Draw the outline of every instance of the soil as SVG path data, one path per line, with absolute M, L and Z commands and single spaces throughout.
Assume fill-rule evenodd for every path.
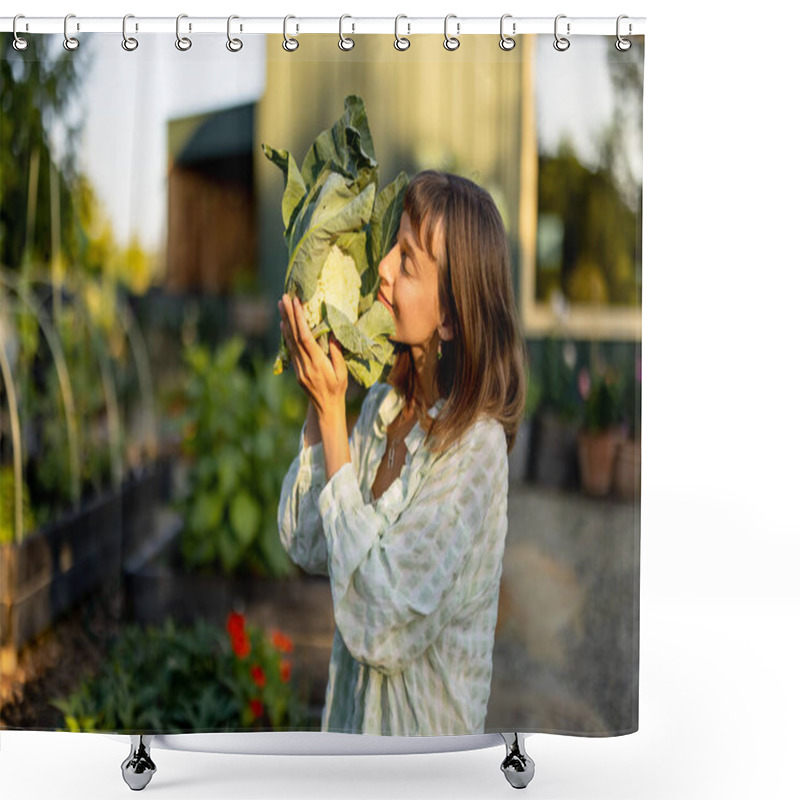
M 107 655 L 109 644 L 119 630 L 122 602 L 119 582 L 115 582 L 90 596 L 58 621 L 52 628 L 24 647 L 18 655 L 16 668 L 8 674 L 0 674 L 0 728 L 49 730 L 65 728 L 63 714 L 51 704 L 54 699 L 65 697 L 77 688 L 84 679 L 94 673 Z

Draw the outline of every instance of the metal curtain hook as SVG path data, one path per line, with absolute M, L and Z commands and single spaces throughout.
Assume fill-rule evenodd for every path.
M 460 45 L 459 39 L 455 37 L 450 37 L 448 34 L 448 23 L 451 18 L 457 18 L 456 14 L 449 14 L 445 17 L 444 26 L 444 39 L 443 46 L 449 51 L 456 51 Z M 461 25 L 457 22 L 457 34 Z
M 122 48 L 129 52 L 134 51 L 138 46 L 138 41 L 136 38 L 127 36 L 127 23 L 128 19 L 133 19 L 134 15 L 130 14 L 124 15 L 122 26 L 122 35 L 123 39 L 121 44 Z M 138 31 L 138 24 L 137 29 Z
M 500 40 L 499 45 L 502 50 L 509 51 L 513 49 L 516 43 L 514 39 L 505 35 L 504 32 L 504 21 L 508 18 L 512 18 L 512 14 L 505 14 L 501 17 L 500 24 Z M 515 33 L 515 23 L 512 23 L 512 33 Z
M 64 38 L 63 45 L 66 50 L 73 51 L 77 49 L 80 43 L 78 39 L 74 37 L 70 37 L 68 33 L 68 22 L 70 18 L 75 18 L 76 14 L 66 14 L 64 21 Z
M 354 39 L 343 36 L 343 23 L 345 19 L 353 19 L 350 15 L 345 14 L 340 17 L 339 24 L 339 40 L 338 45 L 341 50 L 346 51 L 352 50 L 355 44 Z M 352 25 L 354 31 L 354 24 L 353 26 Z
M 561 52 L 566 51 L 570 46 L 570 42 L 568 38 L 559 35 L 558 30 L 558 23 L 560 19 L 566 19 L 566 15 L 562 14 L 556 15 L 554 26 L 554 33 L 555 39 L 553 44 L 555 49 Z M 570 33 L 570 24 L 568 21 L 567 26 L 567 37 Z
M 182 36 L 180 32 L 180 21 L 184 18 L 188 18 L 188 14 L 179 14 L 176 20 L 176 38 L 175 47 L 181 51 L 186 51 L 190 49 L 192 45 L 192 42 L 190 38 Z M 191 23 L 189 29 L 191 32 Z
M 233 19 L 239 19 L 238 15 L 232 15 L 228 17 L 227 26 L 227 38 L 226 47 L 231 52 L 237 52 L 241 50 L 243 46 L 243 41 L 237 38 L 232 38 L 231 33 L 231 23 Z
M 394 47 L 399 51 L 406 51 L 411 45 L 410 39 L 404 37 L 400 37 L 398 32 L 399 22 L 400 19 L 407 19 L 407 15 L 398 15 L 395 19 L 395 38 Z M 410 32 L 410 24 L 407 24 L 409 34 Z
M 620 31 L 620 24 L 622 19 L 630 19 L 625 15 L 621 15 L 617 18 L 616 27 L 616 32 L 617 40 L 615 44 L 616 49 L 621 52 L 625 52 L 631 48 L 632 42 L 628 39 L 622 37 Z M 628 27 L 628 34 L 630 35 L 632 31 L 632 26 L 629 22 Z
M 19 19 L 25 19 L 24 15 L 19 14 L 14 17 L 12 29 L 13 33 L 13 46 L 15 50 L 20 51 L 26 50 L 29 44 L 27 40 L 19 36 L 17 32 L 17 24 Z
M 298 49 L 299 45 L 299 40 L 288 36 L 287 31 L 287 22 L 291 19 L 295 19 L 297 18 L 291 15 L 287 15 L 284 19 L 283 32 L 284 40 L 282 44 L 283 48 L 288 52 L 292 52 Z

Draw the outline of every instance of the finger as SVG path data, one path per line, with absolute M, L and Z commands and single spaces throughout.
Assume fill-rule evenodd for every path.
M 303 349 L 306 356 L 311 362 L 317 362 L 321 354 L 321 349 L 314 339 L 309 327 L 301 304 L 299 298 L 294 298 L 294 312 L 295 326 L 294 330 L 299 347 Z
M 298 312 L 295 303 L 295 298 L 291 298 L 285 294 L 284 297 L 284 309 L 286 317 L 286 323 L 294 345 L 296 350 L 300 350 L 300 336 L 298 326 Z M 302 315 L 302 308 L 299 313 Z
M 293 352 L 298 353 L 299 349 L 299 338 L 296 321 L 296 314 L 292 299 L 286 294 L 284 294 L 282 303 L 284 319 L 284 335 L 287 342 L 287 346 L 290 347 Z
M 343 354 L 342 346 L 335 337 L 331 334 L 329 341 L 331 360 L 337 379 L 341 381 L 347 374 L 347 369 L 345 360 Z

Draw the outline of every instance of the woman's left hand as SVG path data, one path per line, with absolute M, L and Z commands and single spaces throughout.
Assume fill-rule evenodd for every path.
M 298 298 L 292 299 L 285 293 L 278 305 L 281 317 L 281 330 L 289 352 L 298 382 L 307 394 L 317 411 L 322 425 L 326 419 L 343 411 L 348 383 L 348 373 L 340 345 L 331 332 L 329 336 L 330 357 L 326 356 L 311 333 L 300 302 Z

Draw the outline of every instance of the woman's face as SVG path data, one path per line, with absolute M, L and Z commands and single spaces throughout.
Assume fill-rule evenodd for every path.
M 379 264 L 380 285 L 378 299 L 391 311 L 397 332 L 392 338 L 398 342 L 427 349 L 431 343 L 442 322 L 439 303 L 438 268 L 435 259 L 428 254 L 417 239 L 406 212 L 402 213 L 396 243 Z M 441 244 L 441 225 L 434 235 L 433 247 L 437 253 Z M 446 330 L 441 330 L 442 338 L 449 338 Z

